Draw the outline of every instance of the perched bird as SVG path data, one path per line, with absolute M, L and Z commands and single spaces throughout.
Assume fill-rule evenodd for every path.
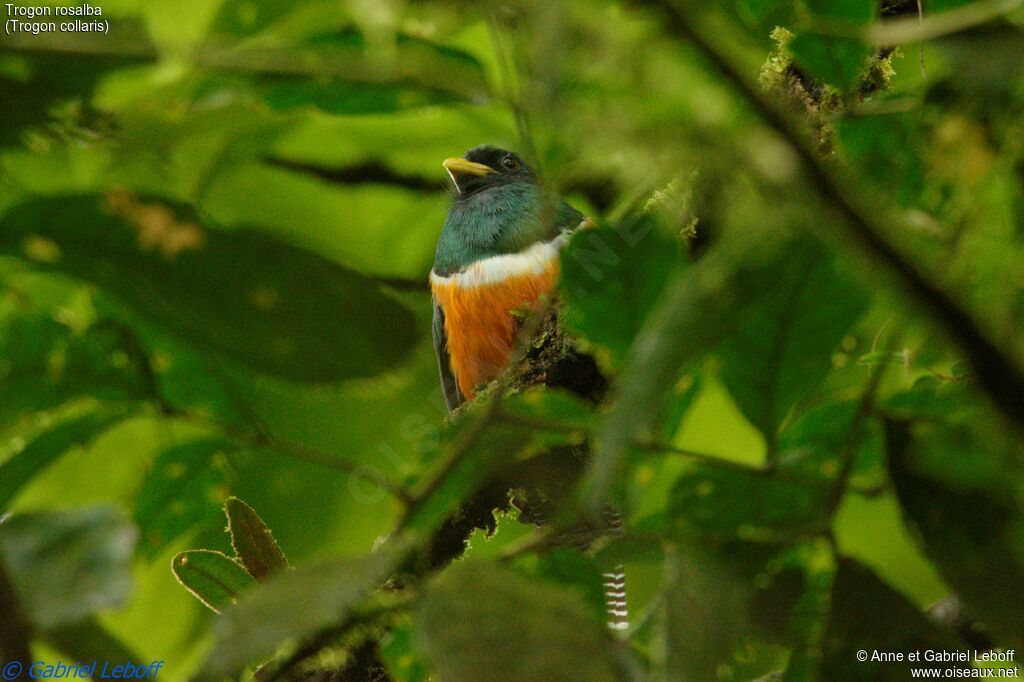
M 580 212 L 565 202 L 557 202 L 545 217 L 542 213 L 542 198 L 535 174 L 517 154 L 485 144 L 470 150 L 461 158 L 448 158 L 442 163 L 454 184 L 456 195 L 440 234 L 430 281 L 434 304 L 433 333 L 445 402 L 450 410 L 473 397 L 478 388 L 495 378 L 508 362 L 520 323 L 518 312 L 528 308 L 553 289 L 558 276 L 559 250 L 570 232 L 588 221 Z
M 440 235 L 430 279 L 433 302 L 433 335 L 444 399 L 450 411 L 474 397 L 478 389 L 498 376 L 510 359 L 522 317 L 516 313 L 536 305 L 538 299 L 552 291 L 558 279 L 559 251 L 574 230 L 591 224 L 588 218 L 564 201 L 545 203 L 535 174 L 516 153 L 485 144 L 469 150 L 462 158 L 448 158 L 442 163 L 454 184 L 455 196 Z M 604 574 L 610 628 L 623 629 L 627 626 L 625 579 L 621 565 Z M 621 533 L 621 520 L 616 510 L 607 510 L 608 530 Z M 521 515 L 541 524 L 549 512 L 537 508 Z M 590 542 L 585 533 L 583 542 L 569 541 L 584 548 Z

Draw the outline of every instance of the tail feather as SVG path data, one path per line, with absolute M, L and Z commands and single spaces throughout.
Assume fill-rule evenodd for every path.
M 628 608 L 626 597 L 626 586 L 624 569 L 622 565 L 618 565 L 611 571 L 602 574 L 608 621 L 608 627 L 615 630 L 624 630 L 629 627 Z
M 605 593 L 605 599 L 608 616 L 608 626 L 615 630 L 626 630 L 629 626 L 625 575 L 624 568 L 621 564 L 616 566 L 610 571 L 602 574 Z M 615 536 L 623 534 L 623 524 L 621 511 L 611 506 L 606 506 L 602 511 L 608 534 Z
M 584 552 L 588 550 L 599 537 L 616 536 L 623 534 L 622 514 L 611 505 L 603 507 L 601 523 L 595 524 L 584 521 L 565 529 L 557 535 L 557 544 Z M 602 573 L 602 577 L 609 628 L 620 631 L 628 629 L 629 625 L 625 575 L 623 565 L 617 565 L 609 571 Z M 555 507 L 547 500 L 523 494 L 513 498 L 513 503 L 520 511 L 519 521 L 540 527 L 547 524 L 556 512 Z

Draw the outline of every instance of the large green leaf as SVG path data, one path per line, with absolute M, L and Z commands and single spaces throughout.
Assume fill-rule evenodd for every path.
M 812 243 L 802 242 L 760 273 L 765 291 L 740 320 L 734 332 L 724 339 L 716 352 L 721 364 L 721 375 L 730 393 L 746 416 L 772 442 L 779 426 L 791 408 L 823 379 L 829 368 L 834 349 L 866 307 L 867 297 L 857 286 L 839 273 L 833 259 Z
M 766 475 L 754 470 L 745 473 L 740 469 L 700 465 L 680 476 L 671 492 L 670 505 L 672 522 L 683 527 L 693 527 L 713 536 L 762 536 L 772 539 L 785 535 L 797 535 L 824 526 L 828 497 L 827 482 L 809 483 L 788 479 L 789 469 L 782 469 L 778 474 Z
M 1019 461 L 1020 445 L 1016 435 L 1003 432 L 998 422 L 960 386 L 922 386 L 901 396 L 897 417 L 886 422 L 886 441 L 890 476 L 909 525 L 917 531 L 928 556 L 964 602 L 969 613 L 999 633 L 1019 638 L 1024 634 L 1024 612 L 1006 605 L 1024 603 L 1024 556 L 1020 531 L 1024 524 L 1024 508 L 1019 497 L 1024 478 Z M 907 418 L 917 397 L 920 401 L 920 414 L 927 414 L 938 404 L 958 406 L 937 419 L 929 417 Z
M 134 504 L 134 519 L 141 535 L 143 551 L 151 558 L 161 549 L 187 531 L 203 521 L 220 524 L 223 519 L 217 497 L 223 496 L 227 481 L 226 464 L 222 453 L 231 448 L 231 442 L 223 438 L 204 438 L 173 446 L 159 453 L 145 477 Z
M 666 559 L 666 583 L 660 635 L 662 639 L 664 680 L 696 680 L 715 679 L 720 666 L 731 659 L 733 651 L 745 634 L 748 588 L 735 572 L 727 569 L 708 553 L 689 547 L 668 552 Z
M 411 313 L 378 289 L 370 279 L 321 257 L 255 231 L 244 230 L 226 231 L 206 228 L 187 207 L 140 199 L 124 194 L 64 196 L 29 201 L 11 210 L 0 222 L 0 251 L 29 258 L 35 265 L 93 281 L 184 338 L 266 372 L 301 381 L 329 381 L 374 374 L 403 360 L 417 337 Z M 45 250 L 25 250 L 29 242 L 47 245 Z
M 405 552 L 401 544 L 391 543 L 372 554 L 352 559 L 335 560 L 280 573 L 240 599 L 237 605 L 225 610 L 215 626 L 215 645 L 203 668 L 203 679 L 217 679 L 236 674 L 248 665 L 258 663 L 272 655 L 279 645 L 301 641 L 333 626 L 342 626 L 357 607 L 382 585 L 404 558 Z
M 354 27 L 324 31 L 324 21 L 315 32 L 297 27 L 284 32 L 295 34 L 274 41 L 252 49 L 244 48 L 211 55 L 208 61 L 218 70 L 204 79 L 197 91 L 197 97 L 207 99 L 226 91 L 247 93 L 272 109 L 285 110 L 301 107 L 314 107 L 333 114 L 365 114 L 393 112 L 414 107 L 460 101 L 482 101 L 489 92 L 483 64 L 468 52 L 403 33 L 388 36 L 376 35 L 370 38 Z M 337 24 L 336 14 L 328 20 Z
M 563 589 L 530 581 L 519 574 L 491 563 L 467 560 L 451 567 L 429 586 L 416 616 L 417 638 L 428 653 L 440 678 L 447 680 L 490 680 L 494 682 L 540 680 L 551 682 L 584 680 L 593 681 L 625 679 L 616 659 L 616 646 L 602 622 L 593 616 L 580 597 Z
M 73 660 L 86 661 L 93 659 L 115 661 L 142 661 L 141 657 L 117 637 L 104 628 L 94 617 L 88 617 L 82 621 L 54 628 L 43 632 L 42 637 L 47 644 Z
M 128 596 L 132 583 L 130 565 L 137 532 L 114 508 L 94 507 L 68 512 L 43 512 L 12 516 L 0 524 L 0 552 L 14 583 L 22 608 L 33 623 L 44 629 L 78 621 L 99 609 L 120 605 Z
M 115 54 L 73 54 L 57 50 L 16 50 L 5 47 L 0 50 L 0 146 L 5 146 L 18 141 L 24 130 L 30 127 L 40 127 L 51 121 L 50 114 L 57 105 L 70 101 L 89 103 L 93 90 L 99 81 L 109 72 L 146 61 L 146 57 L 134 57 Z M 129 27 L 122 25 L 122 31 Z
M 682 268 L 683 260 L 681 246 L 659 230 L 653 218 L 640 215 L 626 220 L 616 226 L 581 230 L 574 236 L 562 254 L 562 276 L 559 287 L 566 304 L 562 318 L 565 325 L 577 336 L 593 345 L 599 357 L 614 366 L 620 365 L 634 339 L 672 274 Z
M 670 504 L 673 522 L 715 536 L 764 537 L 770 539 L 788 537 L 828 527 L 834 499 L 837 478 L 844 466 L 844 457 L 854 457 L 850 475 L 873 476 L 869 479 L 873 484 L 879 475 L 882 445 L 879 429 L 870 424 L 859 424 L 856 415 L 859 406 L 853 401 L 824 405 L 802 416 L 780 434 L 776 468 L 772 470 L 750 469 L 735 466 L 703 464 L 692 466 L 678 478 L 671 492 Z
M 130 333 L 111 320 L 103 319 L 83 329 L 74 329 L 58 321 L 51 315 L 26 314 L 13 316 L 0 329 L 0 387 L 6 397 L 0 406 L 0 425 L 35 411 L 54 409 L 71 400 L 87 396 L 109 401 L 120 401 L 153 397 L 154 389 L 141 348 Z
M 865 68 L 866 62 L 872 51 L 870 47 L 855 39 L 806 33 L 797 36 L 787 45 L 798 63 L 824 82 L 842 89 L 853 86 Z
M 678 381 L 682 368 L 715 346 L 748 310 L 755 307 L 760 297 L 768 291 L 762 274 L 779 251 L 792 242 L 781 234 L 776 242 L 754 246 L 753 238 L 727 242 L 712 250 L 681 275 L 670 280 L 633 343 L 617 391 L 617 398 L 601 423 L 598 440 L 585 483 L 588 508 L 596 510 L 621 493 L 623 478 L 620 473 L 634 438 L 646 434 L 662 411 L 662 403 Z
M 37 475 L 71 448 L 85 445 L 126 416 L 124 412 L 95 412 L 68 419 L 37 435 L 18 451 L 0 465 L 0 511 L 6 509 L 21 489 Z
M 900 594 L 881 581 L 873 572 L 851 559 L 841 559 L 835 580 L 832 595 L 832 607 L 823 643 L 823 657 L 819 674 L 824 680 L 905 680 L 910 678 L 910 668 L 929 669 L 957 667 L 953 664 L 930 662 L 923 660 L 911 663 L 905 659 L 910 652 L 953 651 L 959 648 L 955 639 L 940 630 Z M 879 661 L 877 653 L 901 653 L 904 661 Z M 858 657 L 859 650 L 867 653 L 867 660 L 861 661 Z

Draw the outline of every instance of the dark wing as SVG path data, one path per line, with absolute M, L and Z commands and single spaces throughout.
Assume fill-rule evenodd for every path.
M 460 391 L 450 365 L 447 349 L 447 340 L 444 322 L 444 313 L 440 305 L 432 297 L 433 308 L 432 335 L 439 369 L 442 393 L 447 407 L 451 412 L 466 400 Z
M 561 201 L 556 208 L 554 224 L 556 231 L 552 237 L 556 236 L 560 233 L 568 232 L 576 229 L 586 218 L 583 214 L 565 201 Z

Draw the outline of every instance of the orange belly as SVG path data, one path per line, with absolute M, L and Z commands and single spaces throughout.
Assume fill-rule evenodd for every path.
M 552 291 L 558 276 L 558 264 L 556 259 L 549 262 L 540 274 L 525 274 L 507 278 L 503 281 L 464 287 L 455 281 L 432 281 L 432 293 L 444 312 L 449 361 L 460 390 L 467 400 L 474 398 L 476 389 L 497 377 L 507 363 L 514 347 L 520 321 L 512 312 L 534 307 L 540 297 Z

